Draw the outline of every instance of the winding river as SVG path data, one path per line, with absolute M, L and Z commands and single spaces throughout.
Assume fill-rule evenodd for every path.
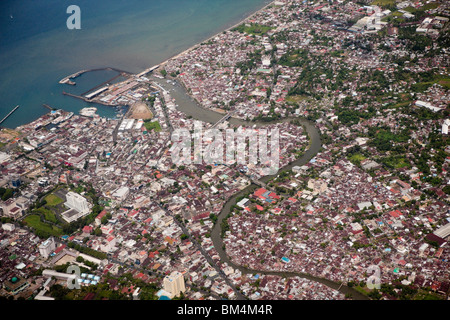
M 255 190 L 259 186 L 252 184 L 236 194 L 225 203 L 211 232 L 211 238 L 215 248 L 222 262 L 226 262 L 230 266 L 241 271 L 244 274 L 257 274 L 272 275 L 284 277 L 300 277 L 321 283 L 342 293 L 351 295 L 352 299 L 357 300 L 368 300 L 369 298 L 354 289 L 327 279 L 314 276 L 305 273 L 288 271 L 278 271 L 258 270 L 247 268 L 243 266 L 235 264 L 228 256 L 223 248 L 223 241 L 221 235 L 221 223 L 226 218 L 237 198 Z M 177 105 L 177 109 L 197 120 L 210 123 L 215 123 L 223 117 L 223 114 L 202 107 L 191 97 L 187 93 L 184 87 L 178 83 L 172 84 L 167 83 L 167 80 L 152 77 L 152 80 L 156 82 L 165 89 L 169 91 L 171 96 L 175 99 Z M 279 172 L 289 170 L 295 166 L 301 166 L 309 162 L 320 150 L 322 145 L 321 142 L 320 134 L 314 123 L 303 118 L 295 118 L 301 122 L 309 136 L 310 142 L 309 149 L 299 158 L 279 170 L 275 175 L 263 177 L 259 180 L 265 183 L 275 177 Z M 231 118 L 228 122 L 233 125 L 262 126 L 269 124 L 268 122 L 260 123 Z M 286 118 L 279 121 L 288 121 L 294 118 Z

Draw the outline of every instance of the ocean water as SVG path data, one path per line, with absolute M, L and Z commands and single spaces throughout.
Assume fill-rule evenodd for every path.
M 104 71 L 86 74 L 76 79 L 77 87 L 57 83 L 64 77 L 80 70 L 93 68 L 112 67 L 136 73 L 154 65 L 158 64 L 230 26 L 267 4 L 269 0 L 83 0 L 1 0 L 0 5 L 0 121 L 16 104 L 21 107 L 0 126 L 13 128 L 34 120 L 49 111 L 42 104 L 75 112 L 89 105 L 85 102 L 61 94 L 63 91 L 79 93 L 109 79 L 115 75 L 113 71 Z M 67 6 L 75 4 L 81 8 L 81 30 L 69 30 L 65 24 L 70 14 L 66 13 Z M 97 105 L 99 114 L 113 118 L 116 113 L 115 108 Z

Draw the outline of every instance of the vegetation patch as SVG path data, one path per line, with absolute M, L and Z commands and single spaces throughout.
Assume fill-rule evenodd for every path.
M 410 165 L 408 161 L 403 157 L 399 156 L 395 157 L 393 156 L 389 156 L 391 157 L 386 157 L 381 160 L 382 163 L 391 168 L 396 169 L 407 167 L 410 167 Z
M 156 132 L 160 132 L 162 130 L 160 125 L 158 121 L 155 121 L 151 122 L 145 122 L 144 125 L 148 132 L 154 130 Z
M 42 222 L 41 220 L 41 216 L 36 214 L 35 214 L 27 216 L 24 220 L 24 222 L 30 227 L 34 229 L 34 233 L 41 238 L 45 238 L 51 236 L 55 236 L 57 237 L 62 235 L 63 234 L 62 229 L 48 223 Z
M 65 202 L 62 199 L 57 196 L 53 194 L 50 194 L 45 197 L 46 204 L 49 206 L 57 206 L 59 204 Z
M 272 27 L 258 24 L 251 23 L 253 24 L 247 25 L 249 24 L 242 24 L 233 29 L 232 31 L 237 31 L 241 33 L 246 33 L 256 35 L 262 35 L 266 33 L 272 29 Z
M 349 158 L 349 160 L 354 164 L 359 165 L 361 161 L 365 160 L 366 158 L 366 157 L 359 153 L 356 153 L 352 155 Z

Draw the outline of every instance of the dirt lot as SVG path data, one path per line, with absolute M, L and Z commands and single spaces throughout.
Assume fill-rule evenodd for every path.
M 135 119 L 141 119 L 145 120 L 154 118 L 152 113 L 144 102 L 138 102 L 131 106 L 131 107 L 129 111 L 128 118 Z
M 57 265 L 63 265 L 67 263 L 67 262 L 71 263 L 75 261 L 76 259 L 76 258 L 70 255 L 67 254 L 65 255 L 54 264 Z
M 0 142 L 2 143 L 6 143 L 14 139 L 20 135 L 20 133 L 14 130 L 6 128 L 4 128 L 0 130 Z

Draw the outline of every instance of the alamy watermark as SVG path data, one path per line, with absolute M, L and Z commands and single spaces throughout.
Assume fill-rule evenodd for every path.
M 69 7 L 68 5 L 66 12 L 67 14 L 71 14 L 68 18 L 66 22 L 66 25 L 69 30 L 77 29 L 81 29 L 81 10 L 79 6 L 75 5 L 70 5 Z
M 80 285 L 79 281 L 81 273 L 80 269 L 78 266 L 74 265 L 70 265 L 67 269 L 66 273 L 73 275 L 67 278 L 67 288 L 70 289 L 80 289 Z
M 271 129 L 270 132 L 266 129 L 260 128 L 256 129 L 250 128 L 227 129 L 224 131 L 212 128 L 204 130 L 200 121 L 195 121 L 193 133 L 184 128 L 174 130 L 171 137 L 173 144 L 170 149 L 172 162 L 177 165 L 201 164 L 212 165 L 222 164 L 231 165 L 235 164 L 248 166 L 254 168 L 262 175 L 272 175 L 277 173 L 279 169 L 280 151 L 280 147 L 279 143 L 280 137 L 278 128 Z
M 366 285 L 368 289 L 380 289 L 381 287 L 381 271 L 379 267 L 375 265 L 372 265 L 368 267 L 367 272 L 369 273 L 374 272 L 368 277 Z

